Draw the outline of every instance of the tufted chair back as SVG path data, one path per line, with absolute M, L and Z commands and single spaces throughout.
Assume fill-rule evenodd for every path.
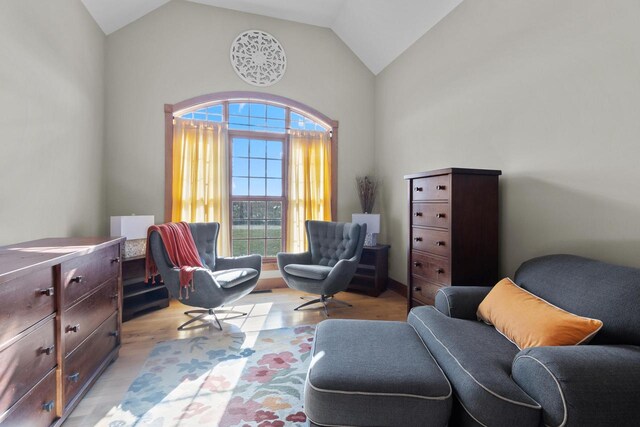
M 318 221 L 306 221 L 307 238 L 312 259 L 312 264 L 334 267 L 339 260 L 352 258 L 356 253 L 361 236 L 363 226 L 356 223 L 345 223 Z
M 217 254 L 216 244 L 219 232 L 220 224 L 216 222 L 209 222 L 207 223 L 190 223 L 189 226 L 192 235 L 201 260 L 210 270 L 215 271 L 215 262 Z

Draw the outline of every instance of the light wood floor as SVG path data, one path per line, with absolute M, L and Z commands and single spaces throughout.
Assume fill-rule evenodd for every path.
M 183 313 L 187 307 L 176 301 L 172 301 L 170 307 L 141 316 L 123 324 L 122 337 L 122 345 L 119 358 L 111 364 L 80 403 L 64 424 L 65 427 L 78 426 L 93 426 L 121 401 L 129 385 L 138 374 L 150 351 L 157 342 L 165 340 L 185 338 L 199 335 L 220 333 L 216 328 L 203 328 L 192 331 L 177 331 L 177 327 L 188 319 Z M 258 331 L 305 324 L 315 324 L 325 319 L 322 309 L 292 311 L 301 301 L 299 297 L 305 294 L 289 289 L 276 289 L 269 293 L 250 294 L 239 301 L 237 305 L 228 308 L 248 312 L 248 317 L 222 321 L 224 330 Z M 392 291 L 387 291 L 377 298 L 346 292 L 339 293 L 338 298 L 353 304 L 353 308 L 331 305 L 329 313 L 332 318 L 395 320 L 406 320 L 406 299 Z

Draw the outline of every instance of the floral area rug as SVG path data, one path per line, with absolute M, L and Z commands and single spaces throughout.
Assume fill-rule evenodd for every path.
M 303 387 L 309 362 L 314 326 L 303 326 L 256 332 L 231 332 L 163 342 L 157 344 L 146 361 L 141 373 L 130 386 L 121 404 L 110 411 L 98 425 L 110 427 L 139 426 L 166 427 L 171 426 L 216 426 L 263 427 L 306 426 L 306 417 L 303 411 Z

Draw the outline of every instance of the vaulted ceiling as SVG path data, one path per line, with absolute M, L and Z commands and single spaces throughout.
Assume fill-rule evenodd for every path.
M 198 3 L 329 28 L 334 31 L 373 73 L 377 74 L 463 1 L 461 0 L 262 0 L 187 0 Z M 107 35 L 129 24 L 168 2 L 170 0 L 82 0 L 89 12 Z

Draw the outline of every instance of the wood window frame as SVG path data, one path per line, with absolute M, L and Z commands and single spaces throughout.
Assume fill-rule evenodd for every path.
M 337 187 L 338 139 L 339 122 L 328 117 L 315 109 L 295 100 L 285 97 L 266 93 L 249 91 L 227 91 L 203 95 L 187 99 L 174 104 L 164 104 L 165 128 L 165 153 L 164 218 L 165 222 L 170 222 L 173 198 L 172 176 L 173 168 L 173 147 L 174 117 L 190 110 L 195 110 L 199 107 L 205 107 L 210 104 L 225 102 L 263 102 L 269 104 L 275 104 L 286 109 L 286 121 L 285 143 L 287 147 L 283 151 L 288 154 L 289 132 L 290 128 L 289 120 L 291 111 L 307 116 L 329 127 L 331 134 L 331 171 L 332 175 L 331 190 L 331 214 L 334 222 L 337 218 L 337 200 L 338 191 Z M 288 189 L 288 183 L 283 174 L 285 204 L 282 210 L 286 209 Z M 260 138 L 260 132 L 252 132 L 252 137 Z M 225 119 L 228 123 L 228 111 L 225 111 Z M 243 131 L 231 130 L 235 134 Z M 286 160 L 288 165 L 288 155 L 282 162 Z M 231 202 L 228 208 L 231 209 Z M 285 223 L 282 228 L 286 228 Z
M 278 133 L 260 132 L 241 130 L 229 130 L 229 142 L 230 148 L 228 151 L 229 161 L 228 180 L 230 188 L 229 201 L 229 217 L 231 220 L 231 243 L 233 246 L 233 212 L 232 205 L 234 201 L 248 201 L 250 206 L 252 201 L 278 201 L 282 203 L 281 232 L 281 240 L 282 248 L 285 247 L 287 228 L 288 186 L 288 150 L 289 133 L 280 134 Z M 280 197 L 274 196 L 234 196 L 231 192 L 231 187 L 233 178 L 232 174 L 233 170 L 232 164 L 233 158 L 232 141 L 233 137 L 238 138 L 254 139 L 272 141 L 281 141 L 283 145 L 282 166 L 282 193 Z M 263 258 L 263 263 L 277 263 L 276 256 L 266 256 L 266 246 Z M 286 119 L 288 129 L 288 110 L 285 121 Z M 249 245 L 251 240 L 250 236 L 247 240 Z M 251 221 L 249 212 L 249 222 Z M 268 219 L 265 219 L 268 225 Z M 249 225 L 249 234 L 251 229 Z M 269 238 L 265 237 L 265 240 Z

